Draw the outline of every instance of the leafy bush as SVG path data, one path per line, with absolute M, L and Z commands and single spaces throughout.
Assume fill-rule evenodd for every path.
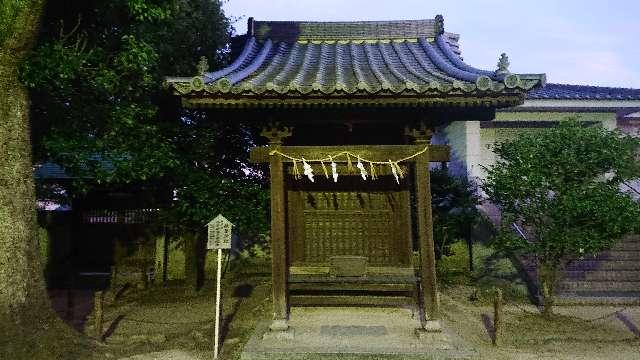
M 553 295 L 558 272 L 566 259 L 599 252 L 611 247 L 617 239 L 630 232 L 637 231 L 640 206 L 629 194 L 620 191 L 621 185 L 632 179 L 640 177 L 640 163 L 637 159 L 640 141 L 616 131 L 609 131 L 600 126 L 584 126 L 576 121 L 569 120 L 554 128 L 532 134 L 524 134 L 515 139 L 500 144 L 494 149 L 499 158 L 498 162 L 487 170 L 487 178 L 482 187 L 491 199 L 502 211 L 502 227 L 494 242 L 496 248 L 510 252 L 521 251 L 535 256 L 537 261 L 545 315 L 552 315 Z M 512 223 L 525 230 L 525 236 L 517 236 L 511 228 Z
M 476 207 L 478 200 L 474 189 L 465 178 L 460 178 L 449 175 L 446 169 L 435 169 L 431 171 L 431 182 L 433 217 L 434 225 L 433 230 L 434 241 L 436 249 L 436 257 L 439 259 L 442 255 L 451 255 L 450 246 L 459 239 L 469 240 L 471 229 L 479 217 L 479 213 Z

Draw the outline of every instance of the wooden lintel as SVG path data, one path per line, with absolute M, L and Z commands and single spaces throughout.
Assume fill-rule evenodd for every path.
M 332 295 L 292 295 L 290 301 L 292 306 L 343 306 L 348 305 L 371 306 L 396 306 L 398 307 L 412 305 L 416 302 L 412 297 L 404 296 L 364 296 Z
M 395 161 L 412 155 L 421 150 L 419 146 L 413 145 L 345 145 L 343 146 L 283 146 L 278 149 L 283 153 L 296 158 L 303 158 L 311 160 L 323 158 L 336 155 L 344 151 L 348 151 L 370 161 L 386 161 L 391 160 Z M 450 147 L 447 145 L 429 145 L 429 158 L 431 162 L 442 162 L 449 161 L 450 153 Z M 269 154 L 274 148 L 266 146 L 253 148 L 250 153 L 250 162 L 255 163 L 268 163 L 271 157 Z M 335 159 L 335 163 L 342 162 L 347 162 L 347 158 L 343 156 Z M 291 162 L 293 161 L 282 156 L 282 162 Z M 407 161 L 415 161 L 415 157 L 413 159 Z M 350 159 L 354 162 L 358 159 Z
M 258 96 L 218 95 L 214 96 L 203 94 L 203 96 L 182 94 L 175 90 L 173 94 L 181 97 L 183 107 L 192 108 L 208 108 L 241 109 L 253 108 L 266 109 L 280 109 L 303 108 L 307 109 L 352 107 L 359 108 L 383 108 L 400 107 L 409 109 L 446 107 L 453 108 L 511 107 L 523 104 L 524 98 L 524 91 L 518 90 L 497 96 L 465 96 L 460 93 L 453 96 L 434 96 L 403 97 L 393 96 L 385 97 L 381 96 L 375 97 L 293 97 L 280 95 L 267 97 L 263 95 Z

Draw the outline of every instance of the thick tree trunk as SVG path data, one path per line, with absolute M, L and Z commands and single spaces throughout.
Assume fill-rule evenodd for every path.
M 557 264 L 540 261 L 538 268 L 538 274 L 541 294 L 543 298 L 543 316 L 548 318 L 553 316 L 553 309 L 555 298 L 554 294 L 557 276 L 558 267 Z
M 205 244 L 201 235 L 197 232 L 186 232 L 184 236 L 185 278 L 187 287 L 190 291 L 197 292 L 202 286 L 204 282 L 204 264 L 206 253 Z
M 34 186 L 31 167 L 31 149 L 29 137 L 27 91 L 18 81 L 15 68 L 9 68 L 0 63 L 0 90 L 4 96 L 0 96 L 0 151 L 1 157 L 0 166 L 0 316 L 13 322 L 21 321 L 15 315 L 22 313 L 23 308 L 29 309 L 47 304 L 41 299 L 46 298 L 38 252 Z
M 29 118 L 29 101 L 27 89 L 19 82 L 18 69 L 32 47 L 39 28 L 39 22 L 43 9 L 44 0 L 5 0 L 0 4 L 3 8 L 0 17 L 0 303 L 0 359 L 33 359 L 56 358 L 62 353 L 66 353 L 66 349 L 61 352 L 60 345 L 69 343 L 71 330 L 64 326 L 51 310 L 45 287 L 37 240 L 37 227 L 34 184 L 32 172 Z M 74 356 L 78 351 L 72 348 L 68 355 Z
M 11 33 L 0 34 L 2 41 L 0 52 L 0 319 L 16 324 L 21 323 L 20 315 L 35 307 L 43 307 L 47 305 L 38 252 L 34 184 L 32 175 L 28 91 L 18 80 L 18 68 L 28 51 L 38 30 L 38 21 L 42 8 L 42 1 L 30 1 L 29 4 L 8 4 L 2 6 L 15 7 L 15 23 L 12 28 L 3 23 L 2 29 Z

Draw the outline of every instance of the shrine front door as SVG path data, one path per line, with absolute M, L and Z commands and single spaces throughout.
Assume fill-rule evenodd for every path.
M 291 266 L 328 266 L 332 257 L 339 256 L 358 256 L 365 257 L 368 265 L 372 267 L 410 267 L 412 249 L 409 193 L 406 183 L 399 185 L 389 179 L 381 179 L 364 185 L 361 178 L 353 176 L 342 176 L 338 184 L 319 177 L 314 184 L 304 181 L 290 180 L 287 193 L 287 215 L 289 223 L 289 257 Z

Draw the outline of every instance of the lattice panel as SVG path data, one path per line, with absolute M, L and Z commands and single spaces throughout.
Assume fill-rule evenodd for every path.
M 307 192 L 304 197 L 303 224 L 304 240 L 298 243 L 303 246 L 302 256 L 305 263 L 328 263 L 330 256 L 343 255 L 366 256 L 370 265 L 385 265 L 397 263 L 399 255 L 395 248 L 399 245 L 394 220 L 393 206 L 395 199 L 388 193 L 355 193 L 351 192 L 333 193 L 315 193 Z
M 393 238 L 389 224 L 391 216 L 391 211 L 380 211 L 364 213 L 355 213 L 347 211 L 320 211 L 311 213 L 305 211 L 305 232 L 306 236 L 304 257 L 315 262 L 328 262 L 331 256 L 340 255 L 355 255 L 368 257 L 371 264 L 384 264 L 389 262 L 391 255 L 390 242 Z

